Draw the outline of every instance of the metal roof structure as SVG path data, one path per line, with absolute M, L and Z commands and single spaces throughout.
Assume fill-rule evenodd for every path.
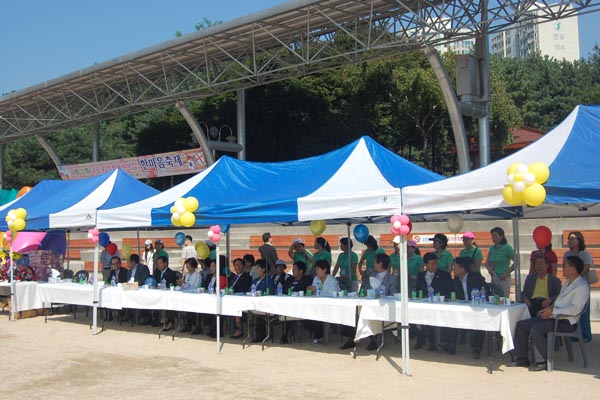
M 142 111 L 154 107 L 172 104 L 177 100 L 194 99 L 296 77 L 395 53 L 417 49 L 427 44 L 435 45 L 475 37 L 484 32 L 492 33 L 508 29 L 520 22 L 543 22 L 600 10 L 600 0 L 569 1 L 563 0 L 556 2 L 523 0 L 489 1 L 488 10 L 484 9 L 485 1 L 449 0 L 294 0 L 270 9 L 215 26 L 95 65 L 37 85 L 0 97 L 0 143 Z

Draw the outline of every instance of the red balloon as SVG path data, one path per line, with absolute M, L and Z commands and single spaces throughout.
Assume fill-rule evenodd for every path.
M 22 196 L 32 190 L 33 189 L 29 186 L 23 186 L 18 192 L 16 196 L 16 198 L 18 198 Z
M 537 226 L 533 231 L 533 238 L 538 248 L 544 248 L 548 246 L 551 242 L 552 234 L 551 230 L 547 227 L 542 225 L 543 226 Z
M 112 256 L 113 256 L 117 253 L 118 249 L 117 245 L 114 243 L 109 243 L 106 247 L 107 252 Z

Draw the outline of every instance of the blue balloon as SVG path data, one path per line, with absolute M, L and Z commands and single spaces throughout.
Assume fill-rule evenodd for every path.
M 223 233 L 227 233 L 229 231 L 230 227 L 230 225 L 228 224 L 223 224 L 225 225 L 221 225 L 221 232 Z
M 98 242 L 100 246 L 106 247 L 110 242 L 110 238 L 108 234 L 109 233 L 101 232 L 98 237 L 99 238 Z
M 364 243 L 367 239 L 369 235 L 369 231 L 368 227 L 362 224 L 358 224 L 360 225 L 355 226 L 353 233 L 356 240 L 361 243 Z
M 182 232 L 177 232 L 174 237 L 175 241 L 178 246 L 182 246 L 185 242 L 186 238 L 186 235 Z

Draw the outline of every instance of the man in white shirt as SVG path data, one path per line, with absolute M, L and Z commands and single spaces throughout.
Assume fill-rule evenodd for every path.
M 567 279 L 554 303 L 542 309 L 536 318 L 521 321 L 516 325 L 515 340 L 515 347 L 512 353 L 514 360 L 506 366 L 530 366 L 529 357 L 528 338 L 531 333 L 533 349 L 533 364 L 529 367 L 530 371 L 546 370 L 547 344 L 546 333 L 554 330 L 555 316 L 560 315 L 569 315 L 570 317 L 558 320 L 558 331 L 569 332 L 576 330 L 579 319 L 579 315 L 584 309 L 589 299 L 589 284 L 581 276 L 584 269 L 583 261 L 578 256 L 568 256 L 562 272 Z

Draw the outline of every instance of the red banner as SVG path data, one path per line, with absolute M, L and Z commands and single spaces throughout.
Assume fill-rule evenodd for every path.
M 86 178 L 99 175 L 112 171 L 116 169 L 120 169 L 134 177 L 140 179 L 187 174 L 194 174 L 203 170 L 207 167 L 203 151 L 201 148 L 151 155 L 91 163 L 66 165 L 57 167 L 62 180 L 74 180 Z

